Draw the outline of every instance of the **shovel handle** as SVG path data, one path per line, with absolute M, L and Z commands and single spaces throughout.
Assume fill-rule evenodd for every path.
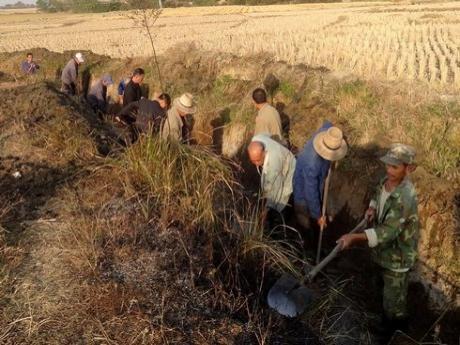
M 311 281 L 327 264 L 335 258 L 340 251 L 341 249 L 341 243 L 338 243 L 326 258 L 325 258 L 319 263 L 307 274 L 306 279 L 307 281 Z M 349 234 L 351 234 L 359 231 L 363 229 L 367 224 L 367 218 L 364 218 L 354 229 L 349 232 Z
M 332 163 L 329 168 L 327 177 L 326 177 L 323 194 L 322 213 L 322 217 L 325 217 L 326 215 L 327 201 L 329 192 L 329 188 L 332 170 Z M 316 263 L 317 264 L 319 264 L 322 244 L 322 240 L 324 228 L 324 227 L 323 223 L 320 227 L 317 250 Z

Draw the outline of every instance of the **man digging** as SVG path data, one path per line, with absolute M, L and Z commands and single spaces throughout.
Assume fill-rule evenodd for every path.
M 419 220 L 417 208 L 417 197 L 415 189 L 409 178 L 409 174 L 415 170 L 414 160 L 416 151 L 411 147 L 403 144 L 393 144 L 385 156 L 381 158 L 386 167 L 386 176 L 378 185 L 374 197 L 371 201 L 366 215 L 374 226 L 358 234 L 345 234 L 338 241 L 342 246 L 342 250 L 348 248 L 357 243 L 367 243 L 372 250 L 372 258 L 379 267 L 383 280 L 383 298 L 384 324 L 387 338 L 391 337 L 395 330 L 407 331 L 407 298 L 409 271 L 414 265 L 417 255 L 417 241 L 419 230 Z
M 38 64 L 37 65 L 33 59 L 33 54 L 31 53 L 27 53 L 27 59 L 21 63 L 21 69 L 24 74 L 28 75 L 32 75 L 36 73 L 39 69 L 40 68 Z
M 174 99 L 172 106 L 168 111 L 161 132 L 161 137 L 166 140 L 175 141 L 190 144 L 191 128 L 187 120 L 187 116 L 192 115 L 196 113 L 196 106 L 194 100 L 193 95 L 189 93 L 184 93 L 178 98 Z
M 295 156 L 285 147 L 265 134 L 261 134 L 253 137 L 252 141 L 248 147 L 248 153 L 250 161 L 258 168 L 262 168 L 261 177 L 261 185 L 263 196 L 266 200 L 267 213 L 265 221 L 270 229 L 282 223 L 281 215 L 288 203 L 293 189 L 292 182 L 296 164 Z
M 61 91 L 69 95 L 76 95 L 79 93 L 78 82 L 79 67 L 84 61 L 84 56 L 80 53 L 76 53 L 74 57 L 70 60 L 68 62 L 62 71 L 61 78 L 62 85 L 61 86 Z
M 268 103 L 267 96 L 265 90 L 261 88 L 256 88 L 253 92 L 252 96 L 254 105 L 258 111 L 255 121 L 255 126 L 254 135 L 263 134 L 269 135 L 273 139 L 285 146 L 287 146 L 287 143 L 283 135 L 283 130 L 280 115 L 276 109 Z
M 331 170 L 331 162 L 337 161 L 343 158 L 347 154 L 348 147 L 343 137 L 342 131 L 338 128 L 333 126 L 329 121 L 325 121 L 321 127 L 304 146 L 301 152 L 297 157 L 297 163 L 294 178 L 294 205 L 296 217 L 298 222 L 306 231 L 306 237 L 308 246 L 315 242 L 315 237 L 317 228 L 324 229 L 326 222 L 325 207 L 322 207 L 327 193 L 326 182 Z

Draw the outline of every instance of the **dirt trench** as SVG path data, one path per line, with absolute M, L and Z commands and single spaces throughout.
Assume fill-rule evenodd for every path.
M 248 323 L 246 312 L 237 304 L 246 303 L 243 296 L 231 297 L 224 295 L 221 302 L 211 295 L 209 290 L 228 294 L 223 287 L 215 287 L 206 274 L 215 269 L 204 255 L 206 233 L 200 233 L 188 240 L 175 228 L 159 233 L 153 228 L 147 229 L 140 244 L 131 246 L 129 238 L 123 238 L 115 245 L 107 244 L 97 260 L 96 275 L 72 269 L 72 261 L 79 261 L 78 249 L 68 245 L 69 228 L 84 225 L 78 211 L 93 212 L 85 206 L 88 200 L 76 201 L 71 198 L 83 195 L 99 198 L 97 190 L 103 187 L 104 175 L 99 185 L 91 170 L 102 163 L 101 137 L 110 137 L 112 129 L 99 122 L 87 108 L 74 99 L 61 95 L 53 84 L 39 82 L 10 89 L 13 99 L 3 93 L 1 118 L 2 130 L 0 165 L 1 225 L 1 261 L 0 343 L 5 344 L 95 344 L 110 343 L 161 344 L 170 341 L 177 344 L 205 342 L 223 344 L 257 344 L 256 333 Z M 299 329 L 298 324 L 276 323 L 274 343 L 287 339 L 300 342 L 311 335 L 306 327 Z M 109 193 L 108 204 L 103 207 L 110 220 L 118 211 L 136 219 L 129 202 L 115 198 Z M 79 140 L 75 151 L 61 147 L 61 139 Z M 116 154 L 119 146 L 112 137 L 112 154 Z M 196 273 L 190 272 L 190 259 L 198 268 Z M 52 139 L 56 131 L 59 135 L 54 143 Z M 114 193 L 120 193 L 115 186 Z
M 0 339 L 20 339 L 26 334 L 34 334 L 40 330 L 51 331 L 60 319 L 68 320 L 72 317 L 59 309 L 64 301 L 78 305 L 79 293 L 74 295 L 67 290 L 60 291 L 62 284 L 71 284 L 72 279 L 64 269 L 63 262 L 59 261 L 59 248 L 52 245 L 56 233 L 60 233 L 59 206 L 64 200 L 57 196 L 61 187 L 66 187 L 87 171 L 73 162 L 73 158 L 61 158 L 57 167 L 51 168 L 41 160 L 46 159 L 48 147 L 17 143 L 21 140 L 12 140 L 14 132 L 2 132 L 2 145 L 8 154 L 2 156 L 2 195 L 15 195 L 15 207 L 9 214 L 5 224 L 7 241 L 11 247 L 7 259 L 17 263 L 17 280 L 14 288 L 16 301 L 12 299 L 3 310 L 14 313 Z M 445 260 L 456 260 L 458 244 L 455 230 L 458 225 L 458 190 L 421 169 L 413 176 L 420 195 L 422 221 L 421 258 L 411 289 L 410 297 L 414 315 L 424 315 L 423 322 L 417 319 L 415 333 L 420 339 L 442 313 L 447 300 L 453 301 L 458 293 L 458 275 L 444 264 Z M 237 81 L 237 86 L 228 92 L 227 97 L 233 101 L 245 102 L 252 87 L 260 85 L 267 71 L 287 77 L 297 90 L 308 89 L 310 94 L 314 94 L 316 89 L 322 89 L 327 81 L 327 71 L 310 70 L 304 66 L 290 66 L 256 58 L 247 60 L 243 66 L 235 56 L 209 56 L 185 51 L 168 60 L 169 83 L 178 80 L 204 100 L 212 89 L 211 81 L 226 75 Z M 335 218 L 326 237 L 326 243 L 332 244 L 335 239 L 358 221 L 369 197 L 370 191 L 382 170 L 375 160 L 383 151 L 383 145 L 376 143 L 368 146 L 351 146 L 350 157 L 354 166 L 340 166 L 332 182 L 333 203 L 330 208 Z M 92 121 L 91 113 L 81 108 L 74 101 L 52 95 L 56 90 L 42 86 L 14 90 L 16 97 L 48 90 L 34 99 L 30 106 L 5 99 L 14 115 L 1 113 L 2 131 L 13 123 L 12 119 L 21 115 L 27 118 L 31 112 L 35 122 L 48 121 L 39 116 L 54 107 L 64 114 L 67 107 L 74 109 L 71 118 L 83 114 L 85 134 L 91 133 L 97 145 L 85 143 L 93 153 L 98 151 L 100 134 L 93 134 L 105 126 Z M 201 144 L 210 144 L 243 163 L 246 134 L 242 123 L 223 123 L 224 128 L 219 135 L 214 132 L 223 124 L 218 121 L 215 127 L 210 122 L 222 116 L 222 108 L 210 110 L 196 134 Z M 314 129 L 314 124 L 327 117 L 334 120 L 334 107 L 315 97 L 297 100 L 295 95 L 285 109 L 291 120 L 291 134 L 298 147 Z M 338 278 L 344 275 L 353 282 L 346 287 L 365 311 L 379 312 L 378 303 L 367 303 L 379 299 L 373 294 L 359 296 L 367 288 L 366 271 L 356 267 L 356 262 L 367 262 L 366 250 L 355 250 L 330 267 L 332 276 L 339 270 Z M 458 305 L 446 312 L 432 331 L 449 343 L 458 338 L 455 327 L 458 317 Z M 244 322 L 222 317 L 226 320 L 214 327 L 228 328 L 221 335 L 227 334 L 237 344 L 256 343 L 253 333 L 244 330 Z M 283 335 L 290 334 L 301 343 L 312 336 L 308 333 L 294 333 L 305 324 L 291 324 L 273 315 L 280 335 L 275 332 L 270 343 L 283 344 Z M 76 342 L 89 343 L 89 339 L 81 340 L 82 334 L 88 334 L 83 321 L 76 319 L 65 328 Z M 107 261 L 103 266 L 109 281 L 117 281 L 120 269 Z M 147 255 L 132 264 L 138 267 L 146 266 L 153 255 Z M 123 70 L 113 71 L 121 75 L 140 61 L 129 61 Z M 158 304 L 138 307 L 141 314 L 150 309 L 158 311 Z M 103 340 L 107 337 L 103 326 L 92 330 Z M 39 305 L 44 298 L 50 308 L 43 312 Z M 416 303 L 421 295 L 433 303 Z M 56 106 L 47 104 L 48 99 L 56 99 Z M 274 276 L 267 279 L 266 288 L 273 282 Z M 278 101 L 288 102 L 283 95 L 278 95 Z M 12 176 L 17 171 L 23 176 L 18 179 Z M 59 344 L 67 341 L 51 338 Z M 19 307 L 16 311 L 9 309 L 12 305 Z M 135 328 L 138 333 L 142 336 L 142 328 Z M 241 101 L 241 93 L 245 93 L 245 100 Z M 50 147 L 56 152 L 60 147 Z M 227 333 L 233 326 L 234 332 Z M 162 254 L 156 251 L 153 256 Z M 356 313 L 351 319 L 359 317 Z

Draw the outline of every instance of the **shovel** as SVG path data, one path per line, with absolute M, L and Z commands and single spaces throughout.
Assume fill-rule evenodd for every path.
M 316 275 L 328 264 L 336 257 L 341 248 L 341 244 L 339 242 L 326 258 L 325 258 L 317 265 L 312 268 L 303 278 L 300 282 L 290 275 L 285 273 L 281 276 L 269 291 L 267 299 L 269 306 L 282 315 L 289 317 L 295 317 L 303 313 L 307 307 L 313 300 L 313 291 L 305 286 L 305 282 L 311 282 Z M 367 220 L 365 217 L 354 229 L 349 232 L 351 234 L 363 230 L 367 224 Z

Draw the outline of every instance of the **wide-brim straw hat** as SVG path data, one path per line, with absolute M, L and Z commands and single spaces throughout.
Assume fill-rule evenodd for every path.
M 330 161 L 336 161 L 342 159 L 346 154 L 348 150 L 348 147 L 345 140 L 344 140 L 342 131 L 336 127 L 330 127 L 327 131 L 319 132 L 315 137 L 313 141 L 313 145 L 316 152 L 323 158 Z
M 180 111 L 187 114 L 192 114 L 196 113 L 196 107 L 193 100 L 193 95 L 189 93 L 185 93 L 178 98 L 174 99 L 173 105 Z

